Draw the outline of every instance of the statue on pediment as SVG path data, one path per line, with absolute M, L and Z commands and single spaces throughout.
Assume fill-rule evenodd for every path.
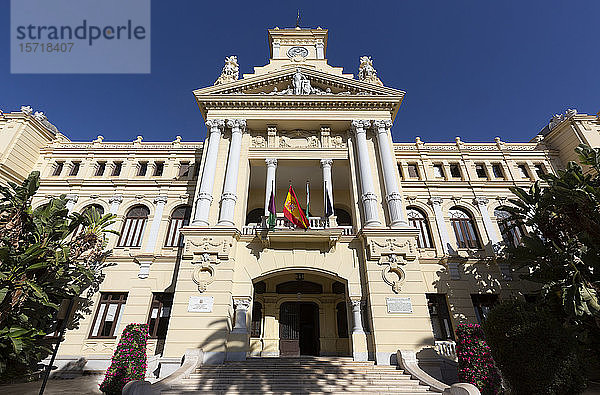
M 239 79 L 239 67 L 236 56 L 230 56 L 225 59 L 225 65 L 220 76 L 213 85 L 218 85 L 235 81 Z
M 358 76 L 360 81 L 362 81 L 381 86 L 383 86 L 383 84 L 377 76 L 377 72 L 373 66 L 373 62 L 370 56 L 361 56 L 360 59 L 359 71 Z

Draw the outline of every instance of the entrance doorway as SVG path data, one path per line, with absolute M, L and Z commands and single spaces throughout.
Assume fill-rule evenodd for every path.
M 280 356 L 289 357 L 304 355 L 311 355 L 318 356 L 320 351 L 319 330 L 319 308 L 315 303 L 307 302 L 285 302 L 280 307 L 280 318 L 279 322 L 280 334 Z

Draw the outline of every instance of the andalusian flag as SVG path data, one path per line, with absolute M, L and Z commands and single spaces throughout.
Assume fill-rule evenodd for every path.
M 294 224 L 300 228 L 307 229 L 309 225 L 309 223 L 302 209 L 301 208 L 291 184 L 285 201 L 283 210 L 285 218 L 286 218 Z

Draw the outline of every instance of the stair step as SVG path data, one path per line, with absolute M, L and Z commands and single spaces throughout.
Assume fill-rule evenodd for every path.
M 161 392 L 166 395 L 185 394 L 295 394 L 328 393 L 402 394 L 406 395 L 433 394 L 430 388 L 421 384 L 403 371 L 394 366 L 375 365 L 372 361 L 363 362 L 354 361 L 350 358 L 300 357 L 302 358 L 251 358 L 244 361 L 228 361 L 221 365 L 205 365 L 198 369 L 187 378 L 173 384 L 169 390 Z

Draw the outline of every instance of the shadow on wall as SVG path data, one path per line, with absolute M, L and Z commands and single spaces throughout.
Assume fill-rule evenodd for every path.
M 204 354 L 204 364 L 209 364 L 222 363 L 225 357 L 227 337 L 231 330 L 231 319 L 217 319 L 209 323 L 207 330 L 211 330 L 211 333 L 201 342 L 195 347 L 202 350 Z

